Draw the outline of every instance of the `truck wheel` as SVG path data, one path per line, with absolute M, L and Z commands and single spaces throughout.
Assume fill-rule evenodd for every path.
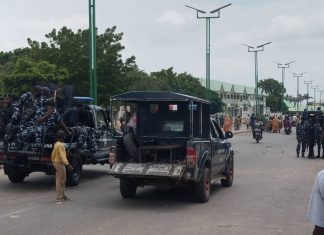
M 233 156 L 230 156 L 230 157 L 227 162 L 226 170 L 225 174 L 226 178 L 221 180 L 221 183 L 223 187 L 228 187 L 232 186 L 233 182 L 234 174 L 234 160 Z
M 66 173 L 67 178 L 66 182 L 66 186 L 75 186 L 79 184 L 81 176 L 82 170 L 82 162 L 80 157 L 73 157 L 70 162 L 70 163 L 74 169 L 71 171 L 67 170 Z
M 27 175 L 17 170 L 12 167 L 5 165 L 4 168 L 4 170 L 8 177 L 11 183 L 22 183 L 24 180 L 26 176 Z
M 202 174 L 199 181 L 195 184 L 194 189 L 195 198 L 197 202 L 207 202 L 209 201 L 211 185 L 211 173 L 210 169 L 205 166 L 203 169 Z
M 137 187 L 136 183 L 132 180 L 126 177 L 122 177 L 121 179 L 120 177 L 120 192 L 123 198 L 127 199 L 128 198 L 132 198 L 134 197 L 136 193 Z
M 18 174 L 20 173 L 15 174 L 12 173 L 8 174 L 8 176 L 9 180 L 13 183 L 22 183 L 24 181 L 25 177 L 25 175 L 23 174 Z

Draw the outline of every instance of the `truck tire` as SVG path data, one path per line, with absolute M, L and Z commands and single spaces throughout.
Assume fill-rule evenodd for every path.
M 66 173 L 66 186 L 76 186 L 79 184 L 81 176 L 82 170 L 82 161 L 80 157 L 73 157 L 72 159 L 71 157 L 70 163 L 74 169 L 71 171 L 67 170 Z
M 121 179 L 120 177 L 120 192 L 123 198 L 127 199 L 128 198 L 133 198 L 135 195 L 137 190 L 137 186 L 135 182 L 132 180 L 126 177 L 122 177 Z
M 24 180 L 26 176 L 23 174 L 16 173 L 18 174 L 9 173 L 11 174 L 8 174 L 8 177 L 11 183 L 22 183 Z
M 12 167 L 5 165 L 4 168 L 4 170 L 8 177 L 11 183 L 22 183 L 24 180 L 26 176 L 26 174 L 17 170 Z
M 223 187 L 228 187 L 232 186 L 234 177 L 234 159 L 232 155 L 231 155 L 227 162 L 225 175 L 226 177 L 226 178 L 221 180 L 221 183 Z
M 208 202 L 210 197 L 211 183 L 211 173 L 210 169 L 206 166 L 204 166 L 199 182 L 198 182 L 194 185 L 194 189 L 195 199 L 197 202 L 201 202 L 203 203 Z

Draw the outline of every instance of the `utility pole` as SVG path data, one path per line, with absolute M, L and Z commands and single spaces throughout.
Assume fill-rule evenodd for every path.
M 320 109 L 322 106 L 322 92 L 324 92 L 324 90 L 321 90 L 320 93 Z
M 321 85 L 316 85 L 311 87 L 313 90 L 314 88 L 314 96 L 313 100 L 314 102 L 313 107 L 314 105 L 314 112 L 316 109 L 316 89 Z
M 228 4 L 216 9 L 209 12 L 211 14 L 217 13 L 217 15 L 215 16 L 201 16 L 201 14 L 206 14 L 207 12 L 190 6 L 186 5 L 185 6 L 192 9 L 196 10 L 197 18 L 198 19 L 206 19 L 206 81 L 207 97 L 209 101 L 210 99 L 210 19 L 215 18 L 220 18 L 220 10 L 229 6 L 233 4 Z
M 299 78 L 304 76 L 302 75 L 307 72 L 303 72 L 298 74 L 297 73 L 293 73 L 293 77 L 296 77 L 297 79 L 297 111 L 299 111 L 299 94 L 300 96 L 299 91 Z
M 277 63 L 277 67 L 282 69 L 282 83 L 284 89 L 285 87 L 284 83 L 285 79 L 285 69 L 290 67 L 290 64 L 294 62 L 295 62 L 295 60 L 284 64 L 276 62 Z M 281 112 L 283 112 L 284 102 L 284 92 L 285 94 L 284 90 L 283 90 L 281 102 Z
M 258 93 L 258 60 L 257 53 L 260 51 L 264 51 L 264 46 L 265 46 L 271 43 L 272 42 L 268 42 L 255 47 L 245 44 L 241 44 L 248 47 L 248 52 L 252 52 L 254 53 L 255 67 L 255 99 L 256 115 L 258 116 L 260 114 L 259 109 L 259 105 L 258 98 L 259 100 Z
M 312 81 L 304 81 L 304 84 L 308 85 L 307 86 L 307 104 L 306 102 L 307 109 L 308 111 L 308 107 L 309 93 L 309 85 L 312 84 Z
M 89 93 L 90 93 L 90 97 L 94 99 L 94 101 L 93 101 L 96 106 L 97 102 L 97 84 L 96 63 L 96 36 L 95 15 L 95 0 L 89 0 L 89 51 L 89 84 L 90 88 Z

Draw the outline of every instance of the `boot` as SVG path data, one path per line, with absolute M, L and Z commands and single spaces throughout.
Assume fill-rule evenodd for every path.
M 299 152 L 297 150 L 297 156 L 299 159 Z
M 303 152 L 302 154 L 302 158 L 305 158 L 305 156 Z

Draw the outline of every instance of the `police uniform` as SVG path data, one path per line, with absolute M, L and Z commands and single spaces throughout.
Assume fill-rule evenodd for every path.
M 320 156 L 322 137 L 322 129 L 319 123 L 317 122 L 315 125 L 315 140 L 318 148 L 317 155 L 316 157 L 319 158 Z
M 311 119 L 308 127 L 307 130 L 307 136 L 309 151 L 308 158 L 315 158 L 314 149 L 315 144 L 316 140 L 315 124 L 315 120 L 313 119 L 312 121 Z
M 297 145 L 296 152 L 297 150 L 297 157 L 299 157 L 300 149 L 302 146 L 302 157 L 306 157 L 304 155 L 305 153 L 307 140 L 306 136 L 307 137 L 308 122 L 306 120 L 302 120 L 300 124 L 299 122 L 296 127 L 296 131 Z

